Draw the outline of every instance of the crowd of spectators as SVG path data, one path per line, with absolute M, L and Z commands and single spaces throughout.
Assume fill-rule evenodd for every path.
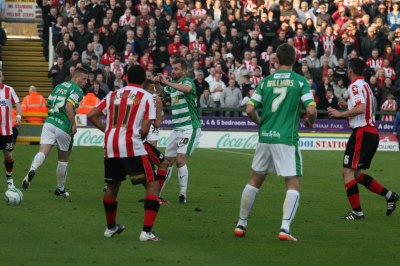
M 400 52 L 400 3 L 395 0 L 305 0 L 147 0 L 79 0 L 46 0 L 42 7 L 45 28 L 51 28 L 57 63 L 48 71 L 54 85 L 69 79 L 77 66 L 82 66 L 90 70 L 89 82 L 85 91 L 91 91 L 101 99 L 109 92 L 126 85 L 125 72 L 131 65 L 140 64 L 146 69 L 149 78 L 159 73 L 167 76 L 171 74 L 171 62 L 177 57 L 185 58 L 189 68 L 189 75 L 195 80 L 199 106 L 206 109 L 212 107 L 239 107 L 245 104 L 262 78 L 275 72 L 277 68 L 277 59 L 274 53 L 280 44 L 288 43 L 294 46 L 297 52 L 295 71 L 306 77 L 310 84 L 319 109 L 324 110 L 329 106 L 336 107 L 347 98 L 347 87 L 350 82 L 347 77 L 347 65 L 350 58 L 362 57 L 368 65 L 366 77 L 374 93 L 377 110 L 396 111 L 400 98 L 400 63 L 398 59 Z M 220 115 L 240 115 L 233 112 L 219 112 Z M 45 29 L 44 39 L 48 41 L 49 35 Z M 391 120 L 394 116 L 388 116 L 383 119 Z M 164 99 L 166 106 L 170 99 Z

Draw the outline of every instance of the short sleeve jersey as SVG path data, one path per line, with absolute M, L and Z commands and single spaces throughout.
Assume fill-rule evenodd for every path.
M 144 147 L 140 132 L 143 120 L 155 120 L 156 114 L 154 100 L 152 95 L 135 84 L 127 84 L 129 85 L 116 91 L 109 93 L 97 106 L 106 116 L 106 125 L 104 142 L 105 158 L 123 158 L 146 155 L 147 153 Z
M 188 77 L 184 77 L 177 83 L 190 86 L 191 89 L 189 93 L 181 92 L 170 87 L 165 87 L 164 91 L 171 96 L 172 117 L 173 129 L 178 130 L 183 130 L 199 128 L 201 127 L 200 119 L 199 119 L 197 107 L 196 88 L 194 83 L 192 79 Z
M 3 84 L 1 84 L 0 89 L 0 119 L 1 123 L 0 128 L 0 136 L 11 135 L 13 134 L 12 127 L 13 127 L 12 122 L 12 116 L 13 106 L 14 104 L 19 102 L 19 99 L 13 88 L 7 85 Z
M 310 91 L 310 86 L 305 78 L 289 70 L 280 70 L 275 73 L 263 79 L 258 86 L 249 103 L 253 105 L 257 108 L 263 105 L 259 130 L 259 143 L 265 143 L 276 144 L 297 145 L 299 138 L 298 134 L 299 122 L 301 111 L 301 102 L 306 106 L 315 106 L 314 99 Z
M 66 110 L 67 101 L 73 105 L 75 115 L 80 102 L 83 98 L 83 92 L 81 88 L 75 82 L 71 81 L 69 82 L 65 82 L 58 85 L 54 88 L 52 92 L 49 96 L 46 103 L 48 107 L 48 116 L 45 122 L 50 123 L 54 125 L 67 133 L 71 133 L 71 124 L 68 118 Z

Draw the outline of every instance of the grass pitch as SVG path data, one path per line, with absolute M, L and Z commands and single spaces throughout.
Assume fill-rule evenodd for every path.
M 284 184 L 280 177 L 270 175 L 259 193 L 248 223 L 248 231 L 245 238 L 239 239 L 232 235 L 238 216 L 241 193 L 248 178 L 253 150 L 223 150 L 197 149 L 188 164 L 190 173 L 187 205 L 177 204 L 178 188 L 176 169 L 163 194 L 172 204 L 162 205 L 154 229 L 161 238 L 161 242 L 141 243 L 138 239 L 143 219 L 143 204 L 136 201 L 144 195 L 144 188 L 125 182 L 120 189 L 117 221 L 126 225 L 126 232 L 111 239 L 104 238 L 105 220 L 102 203 L 103 171 L 102 148 L 74 148 L 68 171 L 67 187 L 71 195 L 68 199 L 56 198 L 53 194 L 56 184 L 55 172 L 57 155 L 54 151 L 38 172 L 28 190 L 24 192 L 24 202 L 19 206 L 8 206 L 4 203 L 0 205 L 1 240 L 0 245 L 0 265 L 267 265 L 382 265 L 399 264 L 400 208 L 390 217 L 385 217 L 386 207 L 384 199 L 360 187 L 361 201 L 366 217 L 365 221 L 355 222 L 339 220 L 350 210 L 341 178 L 341 168 L 342 152 L 329 152 L 303 151 L 304 173 L 299 210 L 291 228 L 292 233 L 300 240 L 296 243 L 281 242 L 276 238 L 281 222 L 282 205 L 285 195 Z M 378 152 L 369 173 L 390 189 L 400 191 L 399 153 Z M 19 188 L 38 146 L 16 145 L 14 180 Z M 5 192 L 5 179 L 0 184 L 1 191 Z

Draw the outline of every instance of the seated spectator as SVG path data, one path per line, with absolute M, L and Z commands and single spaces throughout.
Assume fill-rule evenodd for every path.
M 329 107 L 336 109 L 339 109 L 338 100 L 334 93 L 333 89 L 330 86 L 326 91 L 325 98 L 324 96 L 321 100 L 321 105 L 320 105 L 322 110 L 326 110 Z M 324 116 L 327 118 L 327 117 L 325 114 Z
M 179 55 L 180 53 L 180 48 L 185 45 L 180 42 L 181 38 L 180 37 L 177 33 L 174 37 L 174 42 L 170 44 L 169 43 L 168 49 L 168 53 L 170 56 L 173 55 Z
M 320 62 L 318 58 L 316 56 L 315 49 L 310 49 L 309 54 L 306 58 L 308 68 L 314 70 L 320 68 Z
M 29 123 L 43 123 L 48 110 L 47 109 L 46 103 L 46 99 L 41 95 L 37 92 L 37 88 L 36 87 L 32 85 L 29 89 L 29 94 L 23 98 L 22 105 L 22 112 L 25 113 L 34 113 L 44 115 L 42 116 L 33 116 L 29 115 L 25 117 Z
M 348 96 L 348 90 L 346 86 L 344 86 L 344 82 L 342 77 L 340 77 L 336 80 L 338 81 L 334 83 L 333 87 L 335 96 L 338 98 L 338 102 L 347 102 Z
M 126 81 L 123 80 L 123 72 L 121 70 L 117 70 L 115 74 L 115 78 L 113 86 L 114 90 L 115 90 L 116 86 L 117 87 L 121 88 L 127 85 Z
M 72 54 L 72 55 L 71 59 L 67 61 L 65 65 L 66 65 L 67 69 L 70 69 L 71 66 L 75 66 L 74 67 L 80 62 L 81 62 L 80 58 L 79 57 L 79 53 L 76 51 L 75 50 Z
M 207 89 L 209 90 L 209 84 L 208 82 L 204 80 L 204 73 L 202 70 L 198 70 L 200 71 L 197 71 L 197 76 L 195 80 L 194 81 L 196 88 L 197 100 L 199 100 L 201 95 L 202 95 L 204 90 Z
M 106 83 L 109 89 L 113 91 L 114 89 L 114 84 L 115 78 L 116 78 L 114 73 L 111 72 L 110 67 L 111 66 L 105 66 L 104 69 L 104 73 L 103 71 L 104 77 L 104 83 Z
M 93 73 L 96 77 L 97 75 L 98 74 L 103 73 L 102 68 L 103 67 L 99 64 L 98 63 L 98 59 L 96 55 L 92 55 L 94 56 L 90 59 L 90 65 L 85 69 L 88 69 L 90 73 Z
M 382 112 L 395 112 L 398 108 L 397 109 L 397 104 L 392 93 L 388 93 L 385 102 L 382 104 L 381 109 Z M 395 117 L 395 115 L 393 115 L 385 114 L 384 116 L 383 114 L 381 120 L 384 121 L 390 122 L 394 121 Z
M 100 85 L 98 81 L 94 81 L 92 86 L 86 91 L 90 92 L 90 91 L 95 94 L 96 97 L 100 100 L 102 100 L 105 96 L 106 98 L 107 93 L 104 91 L 100 89 Z
M 95 82 L 96 80 L 99 84 L 101 90 L 103 90 L 107 95 L 110 91 L 110 90 L 107 84 L 105 83 L 104 82 L 104 77 L 102 73 L 98 73 L 95 77 Z
M 110 69 L 112 73 L 116 74 L 116 71 L 119 70 L 124 74 L 124 68 L 119 57 L 116 57 L 113 63 L 110 64 Z
M 325 50 L 324 55 L 321 56 L 320 61 L 320 62 L 324 62 L 324 60 L 328 60 L 328 66 L 331 68 L 333 68 L 338 65 L 338 63 L 337 59 L 335 55 L 331 54 L 331 49 L 329 48 L 325 48 Z
M 241 106 L 242 98 L 241 92 L 239 88 L 236 86 L 236 82 L 234 78 L 230 78 L 227 87 L 223 89 L 223 90 L 220 96 L 220 103 L 222 108 L 238 108 Z M 225 117 L 237 117 L 239 116 L 239 112 L 233 111 L 225 111 L 224 114 Z
M 97 105 L 100 101 L 100 99 L 95 95 L 94 91 L 94 87 L 91 87 L 83 98 L 77 110 L 77 113 L 80 114 L 86 114 L 90 112 L 93 108 L 97 106 Z

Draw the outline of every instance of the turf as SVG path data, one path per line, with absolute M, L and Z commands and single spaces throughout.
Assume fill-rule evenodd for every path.
M 197 149 L 189 162 L 190 176 L 187 205 L 177 204 L 178 185 L 175 170 L 172 179 L 167 185 L 164 195 L 172 204 L 162 206 L 154 229 L 163 240 L 157 243 L 141 243 L 138 239 L 143 219 L 143 204 L 136 201 L 144 195 L 144 189 L 140 186 L 133 186 L 126 182 L 122 186 L 119 198 L 118 221 L 126 225 L 126 232 L 111 239 L 104 238 L 105 220 L 102 203 L 103 173 L 101 148 L 76 147 L 70 161 L 67 185 L 71 195 L 69 199 L 57 198 L 52 194 L 56 184 L 55 172 L 56 154 L 51 154 L 34 179 L 29 190 L 24 191 L 24 200 L 21 206 L 9 206 L 0 203 L 0 225 L 2 229 L 0 245 L 0 265 L 248 265 L 278 265 L 284 264 L 307 265 L 374 265 L 397 264 L 400 260 L 398 237 L 400 233 L 400 209 L 390 217 L 385 217 L 386 205 L 383 199 L 367 191 L 364 187 L 360 188 L 362 205 L 366 216 L 365 221 L 353 222 L 339 220 L 349 209 L 340 175 L 342 152 L 303 152 L 304 174 L 299 210 L 291 228 L 293 234 L 300 239 L 297 243 L 280 242 L 277 238 L 284 196 L 284 186 L 281 178 L 271 175 L 259 193 L 250 218 L 246 238 L 239 239 L 232 236 L 237 217 L 241 193 L 248 177 L 253 152 L 248 150 L 225 150 Z M 368 172 L 389 188 L 400 191 L 399 167 L 400 153 L 379 152 L 375 157 L 372 167 Z M 16 145 L 15 180 L 19 187 L 38 146 Z M 1 191 L 5 190 L 5 182 L 0 182 Z

